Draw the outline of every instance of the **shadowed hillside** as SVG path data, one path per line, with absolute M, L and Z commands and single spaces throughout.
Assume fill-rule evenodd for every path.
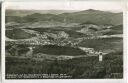
M 28 33 L 21 29 L 13 29 L 11 30 L 6 30 L 6 36 L 11 39 L 25 39 L 30 38 L 36 36 L 33 34 Z
M 97 24 L 106 24 L 117 25 L 122 24 L 123 14 L 121 13 L 115 13 L 107 12 L 96 10 L 91 9 L 89 10 L 82 11 L 70 13 L 64 13 L 56 15 L 52 14 L 44 14 L 38 13 L 27 15 L 23 17 L 13 16 L 14 15 L 10 16 L 7 13 L 6 17 L 6 19 L 7 17 L 6 22 L 12 21 L 21 22 L 30 22 L 45 21 L 52 21 L 50 20 L 55 21 L 61 22 L 76 23 L 81 23 L 89 21 L 94 23 Z

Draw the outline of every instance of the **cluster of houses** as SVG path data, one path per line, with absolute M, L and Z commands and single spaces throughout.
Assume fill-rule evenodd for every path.
M 43 36 L 42 34 L 37 34 L 37 37 L 35 37 L 28 39 L 24 39 L 12 41 L 12 40 L 9 42 L 14 42 L 16 44 L 31 45 L 29 46 L 36 45 L 53 45 L 64 46 L 69 45 L 73 47 L 77 46 L 82 40 L 83 42 L 83 39 L 75 39 L 67 40 L 69 39 L 69 35 L 64 32 L 65 31 L 61 31 L 57 34 L 49 33 L 44 32 Z M 92 48 L 78 47 L 80 49 L 84 51 L 90 56 L 99 56 L 99 61 L 102 61 L 102 56 L 103 58 L 104 53 L 99 51 L 99 52 L 96 51 Z M 57 60 L 70 59 L 75 58 L 72 56 L 59 56 L 58 55 Z M 32 47 L 28 47 L 29 51 L 25 54 L 26 56 L 31 55 L 32 55 L 33 52 L 33 48 Z M 50 40 L 49 41 L 48 36 L 52 37 L 56 39 L 61 38 L 65 38 L 65 40 L 61 41 L 54 40 Z M 42 54 L 38 55 L 40 56 L 36 56 L 38 57 L 42 57 Z M 88 39 L 88 37 L 85 38 Z M 94 40 L 94 37 L 93 38 Z
M 52 40 L 48 39 L 48 36 L 52 36 L 50 35 L 54 36 L 55 36 L 55 35 L 47 33 L 43 34 L 44 35 L 38 34 L 38 36 L 37 37 L 33 37 L 29 39 L 25 39 L 13 40 L 6 39 L 6 41 L 14 42 L 16 44 L 33 45 L 53 45 L 64 46 L 68 45 L 73 47 L 74 46 L 78 45 L 82 40 L 80 39 L 76 39 L 78 40 L 74 39 L 69 40 L 67 39 L 68 37 L 67 33 L 66 35 L 65 32 L 61 32 L 59 33 L 60 37 L 53 37 L 56 38 L 65 38 L 62 40 L 58 40 L 60 39 L 56 40 L 58 39 Z

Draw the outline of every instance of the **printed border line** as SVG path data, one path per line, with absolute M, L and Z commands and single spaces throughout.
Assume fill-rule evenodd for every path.
M 33 83 L 36 82 L 41 83 L 42 82 L 46 83 L 45 82 L 49 83 L 54 82 L 61 82 L 59 81 L 63 82 L 61 81 L 71 83 L 71 82 L 76 83 L 89 82 L 93 83 L 94 82 L 104 83 L 103 82 L 105 83 L 105 80 L 107 82 L 118 83 L 122 83 L 123 82 L 124 83 L 124 79 L 121 80 L 117 79 L 113 80 L 111 79 L 107 80 L 109 79 L 100 79 L 102 80 L 96 79 L 83 79 L 79 80 L 73 79 L 74 80 L 70 79 L 72 80 L 65 79 L 67 80 L 59 79 L 61 80 L 53 80 L 55 79 L 51 80 L 39 80 L 41 79 L 34 80 L 36 79 L 32 80 L 33 79 L 29 80 L 31 79 L 26 80 L 22 80 L 16 79 L 18 80 L 7 80 L 6 82 L 8 83 L 13 82 L 11 83 L 16 82 L 17 82 L 21 83 L 25 81 L 26 82 L 32 83 L 33 81 Z M 2 63 L 2 82 L 5 82 L 5 3 L 2 3 L 2 31 L 1 29 L 2 33 L 2 40 L 1 44 L 2 48 L 2 61 L 1 59 Z M 126 30 L 127 31 L 126 21 L 127 23 L 126 18 L 126 11 L 124 11 L 123 19 L 124 17 L 123 21 L 124 23 L 124 28 L 123 26 L 124 30 L 124 35 L 123 33 L 124 37 L 124 44 L 123 42 L 124 48 L 124 55 L 128 54 L 126 53 L 127 49 L 125 48 L 127 48 L 126 44 L 127 40 L 126 42 L 126 37 L 128 37 L 127 34 Z M 126 57 L 128 56 L 122 56 L 124 57 L 124 61 L 125 65 L 124 66 L 124 71 L 126 71 L 125 68 L 127 64 L 125 63 L 126 61 L 127 60 Z M 126 77 L 125 73 L 126 73 L 128 72 L 124 72 L 124 77 Z

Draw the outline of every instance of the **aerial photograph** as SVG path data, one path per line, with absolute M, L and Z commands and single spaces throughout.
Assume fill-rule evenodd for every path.
M 70 6 L 67 4 L 59 2 L 55 4 L 48 4 L 37 2 L 29 2 L 31 3 L 25 2 L 8 2 L 6 7 L 5 18 L 5 59 L 5 67 L 6 79 L 122 79 L 123 77 L 123 13 L 119 4 L 113 3 L 95 3 L 83 2 L 71 3 Z

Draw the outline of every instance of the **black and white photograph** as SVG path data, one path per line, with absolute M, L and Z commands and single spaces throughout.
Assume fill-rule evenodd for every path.
M 123 12 L 121 3 L 107 2 L 95 2 L 95 3 L 83 1 L 84 2 L 61 3 L 57 2 L 53 2 L 48 4 L 39 2 L 7 2 L 5 8 L 5 79 L 123 79 L 123 20 Z

